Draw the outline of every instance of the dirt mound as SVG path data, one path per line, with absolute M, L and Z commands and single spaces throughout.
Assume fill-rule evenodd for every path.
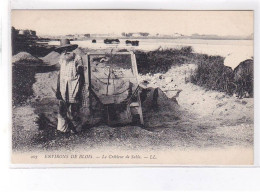
M 33 56 L 30 54 L 26 52 L 21 52 L 17 54 L 12 57 L 12 63 L 19 64 L 17 63 L 22 64 L 26 64 L 28 65 L 36 63 L 42 63 L 42 60 L 38 58 Z
M 12 72 L 12 89 L 13 95 L 12 97 L 13 101 L 13 105 L 16 105 L 24 103 L 29 97 L 33 95 L 33 91 L 32 86 L 34 82 L 35 84 L 35 68 L 32 67 L 44 63 L 38 58 L 37 58 L 26 52 L 21 52 L 16 55 L 13 56 L 12 61 L 13 65 Z
M 49 65 L 54 65 L 58 64 L 60 56 L 61 55 L 57 52 L 53 51 L 51 52 L 47 55 L 46 56 L 41 58 L 43 61 L 45 63 Z
M 35 76 L 36 81 L 33 85 L 34 96 L 38 99 L 49 98 L 49 97 L 56 98 L 55 96 L 55 92 L 52 90 L 56 90 L 57 86 L 57 83 L 58 71 L 51 71 L 53 72 L 43 73 L 37 73 Z
M 175 120 L 179 120 L 181 116 L 181 113 L 180 108 L 176 99 L 177 98 L 168 98 L 164 92 L 159 88 L 146 88 L 148 89 L 143 89 L 141 96 L 143 111 L 145 126 L 150 127 L 158 127 L 168 122 L 172 122 Z
M 12 69 L 12 93 L 13 105 L 17 105 L 22 103 L 26 101 L 29 97 L 33 95 L 33 91 L 32 87 L 35 82 L 35 68 L 29 67 L 31 66 L 18 65 L 14 65 Z
M 146 88 L 148 89 L 143 89 L 141 96 L 143 102 L 142 104 L 143 106 L 148 112 L 150 108 L 153 108 L 157 110 L 164 110 L 162 111 L 169 110 L 175 110 L 178 105 L 178 103 L 176 99 L 174 98 L 168 98 L 164 92 L 159 88 Z
M 239 98 L 242 98 L 247 96 L 249 97 L 253 97 L 253 93 L 254 77 L 254 61 L 250 59 L 242 62 L 234 69 L 234 80 L 237 87 L 236 88 L 236 93 Z
M 79 47 L 73 51 L 75 53 L 82 57 L 83 56 L 87 55 L 86 54 L 86 52 L 81 48 Z
M 228 121 L 229 123 L 233 122 L 249 120 L 247 121 L 253 121 L 253 113 L 252 109 L 253 105 L 253 99 L 247 98 L 243 99 L 236 99 L 236 97 L 227 95 L 223 92 L 220 92 L 212 90 L 207 90 L 193 84 L 189 80 L 189 78 L 197 68 L 197 65 L 191 64 L 185 64 L 178 67 L 172 67 L 167 73 L 163 74 L 156 74 L 152 75 L 148 74 L 140 76 L 140 80 L 148 83 L 147 86 L 154 88 L 158 87 L 167 95 L 168 99 L 162 98 L 162 101 L 165 101 L 165 106 L 161 106 L 166 109 L 170 109 L 167 105 L 168 101 L 173 97 L 177 98 L 178 103 L 183 111 L 179 112 L 178 106 L 175 110 L 173 106 L 173 109 L 176 113 L 172 116 L 186 117 L 185 112 L 200 118 L 211 117 L 211 120 L 216 119 L 220 120 L 224 122 Z M 146 114 L 151 114 L 148 110 Z M 142 104 L 145 105 L 145 102 Z

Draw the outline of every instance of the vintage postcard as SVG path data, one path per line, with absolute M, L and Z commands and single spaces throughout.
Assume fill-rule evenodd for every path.
M 165 165 L 169 166 L 184 165 L 254 165 L 254 60 L 253 56 L 254 42 L 254 11 L 207 11 L 131 10 L 11 10 L 12 85 L 12 164 L 51 164 L 100 165 Z

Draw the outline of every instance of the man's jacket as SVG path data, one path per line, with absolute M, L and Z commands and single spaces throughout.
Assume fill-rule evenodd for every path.
M 82 59 L 80 56 L 73 53 L 70 57 L 64 55 L 66 54 L 62 54 L 59 61 L 60 65 L 60 72 L 58 77 L 57 86 L 57 95 L 56 93 L 57 98 L 64 101 L 68 103 L 79 103 L 81 99 L 81 91 L 84 84 L 84 72 Z

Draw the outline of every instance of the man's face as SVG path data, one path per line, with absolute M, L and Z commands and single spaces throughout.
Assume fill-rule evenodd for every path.
M 70 50 L 68 49 L 66 49 L 62 52 L 67 60 L 71 60 L 74 56 L 74 53 Z
M 72 52 L 70 51 L 67 49 L 66 49 L 62 52 L 66 55 L 68 55 Z

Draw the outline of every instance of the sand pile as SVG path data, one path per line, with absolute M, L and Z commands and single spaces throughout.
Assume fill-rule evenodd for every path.
M 73 51 L 75 53 L 82 57 L 83 56 L 87 55 L 86 54 L 86 50 L 85 52 L 83 49 L 79 47 Z
M 60 54 L 57 52 L 53 51 L 51 52 L 47 55 L 46 56 L 41 58 L 43 61 L 45 63 L 49 65 L 57 65 L 59 62 Z
M 33 85 L 34 97 L 35 95 L 36 99 L 49 98 L 56 98 L 55 93 L 52 89 L 56 90 L 57 86 L 58 71 L 51 71 L 53 72 L 43 73 L 37 73 L 35 76 L 36 81 Z
M 30 54 L 26 52 L 21 52 L 17 54 L 12 57 L 12 63 L 18 64 L 22 64 L 30 66 L 31 65 L 38 64 L 42 64 L 42 60 L 38 58 L 33 56 Z
M 157 88 L 158 87 L 166 94 L 168 98 L 178 97 L 182 90 L 183 90 L 182 85 L 189 81 L 189 78 L 193 71 L 194 72 L 197 67 L 195 64 L 187 64 L 185 65 L 180 66 L 176 67 L 173 67 L 166 72 L 165 74 L 159 73 L 151 75 L 152 74 L 141 75 L 140 74 L 139 79 L 142 83 L 146 83 L 147 87 Z
M 12 94 L 13 105 L 19 105 L 25 103 L 29 97 L 33 95 L 33 91 L 32 86 L 34 84 L 35 80 L 35 71 L 36 69 L 32 67 L 34 66 L 41 65 L 43 61 L 39 59 L 26 52 L 21 52 L 12 57 L 12 61 L 13 65 L 12 70 Z
M 168 71 L 164 74 L 157 74 L 151 75 L 147 74 L 142 76 L 140 76 L 140 80 L 147 83 L 148 81 L 148 87 L 154 88 L 159 87 L 166 95 L 170 99 L 175 96 L 181 109 L 194 115 L 198 118 L 203 118 L 208 117 L 212 120 L 217 119 L 233 121 L 238 121 L 236 120 L 244 121 L 246 120 L 253 121 L 253 98 L 242 99 L 238 99 L 234 96 L 230 96 L 222 92 L 207 90 L 200 87 L 189 82 L 190 75 L 196 70 L 197 66 L 193 64 L 185 64 L 178 67 L 173 67 Z
M 142 91 L 141 95 L 142 103 L 142 107 L 144 119 L 145 126 L 150 128 L 154 128 L 159 127 L 164 125 L 168 122 L 172 122 L 180 119 L 181 118 L 180 107 L 177 102 L 176 98 L 168 98 L 164 92 L 159 88 L 147 88 Z
M 12 94 L 13 104 L 16 105 L 20 104 L 26 101 L 29 97 L 33 95 L 33 91 L 32 87 L 36 80 L 35 79 L 35 70 L 29 66 L 18 65 L 14 65 L 12 69 Z

